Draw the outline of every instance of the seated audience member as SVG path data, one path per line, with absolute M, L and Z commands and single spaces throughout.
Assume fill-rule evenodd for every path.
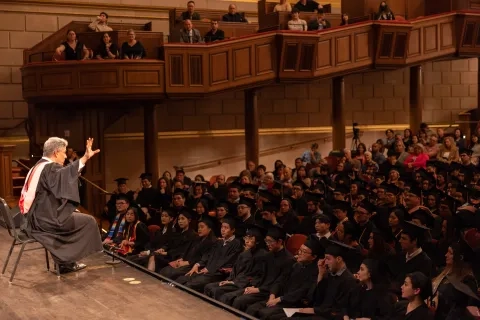
M 427 276 L 420 272 L 416 271 L 407 275 L 403 284 L 401 287 L 402 294 L 402 298 L 406 300 L 398 302 L 395 310 L 390 318 L 395 319 L 429 320 L 433 319 L 429 309 L 425 302 L 432 294 L 432 282 Z
M 176 260 L 170 262 L 168 266 L 165 267 L 158 273 L 170 279 L 175 280 L 190 271 L 192 267 L 204 257 L 208 256 L 213 246 L 217 241 L 213 229 L 215 223 L 212 217 L 207 216 L 198 222 L 198 236 L 195 240 L 191 242 L 187 250 L 178 257 L 175 258 Z
M 139 217 L 137 208 L 131 207 L 127 211 L 125 218 L 125 222 L 126 222 L 122 237 L 119 250 L 117 252 L 118 254 L 129 257 L 134 260 L 138 257 L 137 255 L 144 250 L 149 241 L 149 234 L 147 226 L 139 220 Z
M 113 29 L 107 25 L 108 18 L 108 14 L 105 12 L 101 12 L 99 16 L 94 21 L 90 23 L 88 27 L 93 31 L 100 32 L 108 32 L 113 31 Z
M 123 43 L 121 49 L 121 55 L 122 59 L 142 59 L 146 57 L 146 52 L 143 46 L 139 40 L 138 42 L 135 38 L 135 33 L 133 29 L 131 29 L 127 32 L 129 39 L 128 41 Z
M 180 21 L 191 20 L 201 20 L 199 13 L 195 12 L 195 2 L 193 1 L 188 1 L 187 4 L 187 11 L 183 12 L 182 13 L 180 17 Z
M 326 248 L 325 253 L 325 258 L 318 261 L 318 273 L 317 284 L 308 308 L 302 308 L 296 313 L 292 319 L 297 319 L 297 317 L 312 319 L 327 319 L 331 320 L 338 319 L 338 315 L 346 309 L 348 305 L 348 299 L 350 291 L 355 287 L 356 280 L 352 274 L 348 269 L 344 258 L 352 248 L 343 244 L 333 241 L 328 240 L 325 244 Z
M 114 180 L 117 184 L 117 188 L 113 191 L 111 196 L 109 200 L 105 205 L 104 210 L 103 217 L 107 218 L 110 223 L 112 223 L 117 213 L 117 204 L 116 200 L 121 196 L 126 196 L 130 204 L 131 202 L 134 207 L 133 202 L 134 192 L 128 188 L 127 183 L 128 178 L 118 178 Z M 126 210 L 127 206 L 124 210 Z
M 302 31 L 307 31 L 307 24 L 305 20 L 299 18 L 299 15 L 300 11 L 296 8 L 295 7 L 292 11 L 292 19 L 288 21 L 288 28 L 289 30 Z
M 223 14 L 222 21 L 227 22 L 248 22 L 247 19 L 245 19 L 243 15 L 237 12 L 237 8 L 235 4 L 230 4 L 229 7 L 228 13 L 224 15 Z
M 309 31 L 313 31 L 326 29 L 331 27 L 331 23 L 326 19 L 323 10 L 320 9 L 317 14 L 317 18 L 309 22 L 308 29 Z
M 128 196 L 124 194 L 120 194 L 116 197 L 115 204 L 116 210 L 116 214 L 112 220 L 108 232 L 104 238 L 103 243 L 104 245 L 108 245 L 116 243 L 117 244 L 121 242 L 117 240 L 120 239 L 124 229 L 126 221 L 125 216 L 130 205 L 130 200 Z
M 192 21 L 188 19 L 184 21 L 184 28 L 180 30 L 180 42 L 183 43 L 202 43 L 203 41 L 199 30 L 193 28 L 193 26 Z
M 205 35 L 205 42 L 213 42 L 226 39 L 225 38 L 225 36 L 224 31 L 218 28 L 218 21 L 214 20 L 212 20 L 211 23 L 211 29 Z
M 260 280 L 263 275 L 262 268 L 256 265 L 257 259 L 267 253 L 263 248 L 264 236 L 264 229 L 254 225 L 250 225 L 244 238 L 244 251 L 239 256 L 228 278 L 224 281 L 211 283 L 206 286 L 204 292 L 207 295 L 217 300 L 221 300 L 221 298 L 224 294 L 245 288 L 253 282 Z
M 292 8 L 290 4 L 287 0 L 280 0 L 280 3 L 275 6 L 274 8 L 274 12 L 291 12 L 292 10 Z
M 349 17 L 347 13 L 343 13 L 341 18 L 341 22 L 340 26 L 348 25 L 349 23 Z
M 140 219 L 150 225 L 150 221 L 154 213 L 153 209 L 159 209 L 158 199 L 159 191 L 152 186 L 152 175 L 149 173 L 142 173 L 140 176 L 142 188 L 135 191 L 134 195 L 134 199 L 138 205 L 139 208 L 141 208 L 140 215 Z
M 361 265 L 356 277 L 359 282 L 350 292 L 348 299 L 347 307 L 344 312 L 344 318 L 353 319 L 388 319 L 393 309 L 394 302 L 396 297 L 388 294 L 388 277 L 386 268 L 381 260 L 371 259 L 365 259 Z
M 322 6 L 318 3 L 316 1 L 310 0 L 299 0 L 294 6 L 294 8 L 296 8 L 301 12 L 315 12 L 322 8 Z
M 223 281 L 227 276 L 227 269 L 232 268 L 242 250 L 242 245 L 240 240 L 235 238 L 235 221 L 230 218 L 223 219 L 221 230 L 222 240 L 216 242 L 210 254 L 203 257 L 200 261 L 196 263 L 186 275 L 177 279 L 177 282 L 197 291 L 202 292 L 207 284 L 218 281 Z
M 291 271 L 283 281 L 276 282 L 272 287 L 269 297 L 263 301 L 253 304 L 248 307 L 246 312 L 251 315 L 259 317 L 261 319 L 271 319 L 284 314 L 283 308 L 297 307 L 302 304 L 302 301 L 308 299 L 308 294 L 318 277 L 318 271 L 317 262 L 319 254 L 323 251 L 321 244 L 315 240 L 308 240 L 298 249 L 297 261 L 293 266 Z
M 395 20 L 395 18 L 394 14 L 386 3 L 385 1 L 382 1 L 379 7 L 379 10 L 377 14 L 377 20 Z
M 117 59 L 119 55 L 118 48 L 116 44 L 111 42 L 111 38 L 108 33 L 105 33 L 102 38 L 102 42 L 99 46 L 96 51 L 96 58 L 100 60 L 107 59 Z
M 67 41 L 63 42 L 55 51 L 56 55 L 61 56 L 63 52 L 65 55 L 65 60 L 84 60 L 88 59 L 89 54 L 88 50 L 83 43 L 77 40 L 76 32 L 72 30 L 67 30 Z

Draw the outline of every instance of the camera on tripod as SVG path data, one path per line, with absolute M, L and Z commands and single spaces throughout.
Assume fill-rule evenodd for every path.
M 354 122 L 353 122 L 352 126 L 353 132 L 353 139 L 359 139 L 360 134 L 360 130 L 358 126 L 358 123 Z

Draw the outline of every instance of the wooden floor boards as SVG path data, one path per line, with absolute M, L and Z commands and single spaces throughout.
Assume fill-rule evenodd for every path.
M 0 279 L 0 320 L 61 320 L 68 319 L 95 320 L 99 319 L 132 320 L 166 319 L 171 320 L 200 319 L 230 320 L 238 318 L 232 314 L 178 289 L 163 283 L 140 271 L 121 263 L 113 266 L 104 263 L 110 258 L 101 253 L 93 255 L 82 261 L 87 264 L 88 268 L 77 273 L 62 275 L 59 280 L 55 274 L 46 271 L 44 250 L 35 250 L 24 253 L 20 263 L 13 283 L 9 284 L 8 280 L 19 248 L 16 248 L 5 274 Z M 0 267 L 3 264 L 11 242 L 6 230 L 0 227 Z M 130 284 L 125 278 L 133 278 L 141 284 Z

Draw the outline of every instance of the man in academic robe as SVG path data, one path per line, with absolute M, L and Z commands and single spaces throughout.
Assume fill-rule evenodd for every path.
M 269 251 L 265 256 L 256 263 L 263 265 L 264 270 L 262 279 L 256 283 L 252 283 L 249 287 L 229 293 L 222 296 L 221 301 L 232 306 L 238 310 L 245 311 L 251 304 L 268 299 L 274 286 L 283 282 L 287 277 L 290 272 L 294 262 L 293 256 L 288 252 L 284 246 L 286 235 L 285 231 L 281 228 L 277 226 L 271 226 L 268 230 L 265 240 Z
M 140 216 L 140 221 L 145 222 L 151 218 L 150 210 L 159 209 L 159 202 L 160 194 L 158 190 L 152 186 L 152 175 L 149 173 L 142 173 L 140 176 L 142 188 L 141 190 L 137 190 L 134 194 L 134 200 L 138 205 L 141 209 Z
M 255 200 L 248 198 L 242 196 L 239 203 L 237 207 L 237 212 L 236 231 L 235 236 L 242 240 L 246 233 L 247 229 L 249 225 L 255 224 L 255 220 L 253 214 L 252 216 L 251 211 L 255 206 Z
M 116 198 L 115 205 L 116 209 L 114 218 L 110 223 L 109 231 L 105 236 L 103 240 L 103 245 L 113 245 L 116 243 L 118 244 L 122 241 L 120 240 L 123 233 L 126 222 L 125 216 L 127 212 L 131 205 L 128 196 L 124 194 L 119 194 Z
M 308 187 L 304 182 L 296 180 L 293 184 L 291 200 L 292 206 L 294 211 L 300 216 L 304 216 L 308 215 L 308 207 L 306 197 L 305 199 L 304 194 L 306 189 L 307 191 Z
M 117 213 L 116 206 L 116 202 L 117 198 L 121 195 L 126 195 L 129 201 L 129 203 L 133 203 L 134 192 L 128 188 L 127 183 L 128 178 L 118 178 L 113 181 L 117 182 L 117 187 L 111 196 L 104 209 L 104 212 L 110 223 L 112 223 Z
M 80 159 L 65 167 L 63 166 L 66 156 L 67 141 L 57 137 L 51 137 L 45 143 L 43 149 L 43 156 L 29 172 L 22 190 L 19 206 L 21 212 L 26 218 L 21 229 L 40 243 L 50 252 L 61 273 L 76 271 L 83 269 L 86 265 L 77 263 L 77 261 L 93 253 L 102 251 L 102 242 L 96 221 L 92 216 L 81 213 L 76 210 L 80 200 L 78 188 L 78 181 L 79 173 L 90 158 L 101 150 L 92 150 L 93 138 L 87 140 L 85 153 Z
M 222 240 L 215 243 L 210 253 L 202 258 L 200 261 L 193 265 L 192 269 L 184 276 L 180 277 L 175 281 L 199 292 L 203 292 L 206 285 L 210 283 L 224 280 L 227 276 L 226 269 L 232 268 L 242 250 L 242 244 L 235 236 L 235 222 L 231 217 L 223 219 L 221 230 Z
M 297 262 L 293 265 L 292 269 L 285 281 L 276 283 L 271 290 L 270 296 L 266 300 L 250 305 L 245 312 L 261 319 L 270 319 L 285 316 L 283 308 L 289 308 L 301 305 L 303 299 L 308 299 L 308 294 L 312 288 L 312 284 L 317 280 L 318 274 L 317 260 L 318 256 L 323 250 L 319 241 L 313 240 L 307 240 L 299 249 L 297 258 Z

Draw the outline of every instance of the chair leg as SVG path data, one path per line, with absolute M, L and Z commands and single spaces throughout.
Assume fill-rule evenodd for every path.
M 27 243 L 23 243 L 20 250 L 15 263 L 13 270 L 11 274 L 10 281 L 9 280 L 10 284 L 13 280 L 17 268 L 22 255 L 24 250 Z
M 60 265 L 56 263 L 54 264 L 56 273 L 58 279 L 60 279 Z
M 2 276 L 5 272 L 8 264 L 13 251 L 14 247 L 16 243 L 16 240 L 14 239 L 11 246 L 6 259 L 2 270 Z
M 45 251 L 46 261 L 47 271 L 50 271 L 50 265 L 49 261 L 48 252 L 46 248 Z

